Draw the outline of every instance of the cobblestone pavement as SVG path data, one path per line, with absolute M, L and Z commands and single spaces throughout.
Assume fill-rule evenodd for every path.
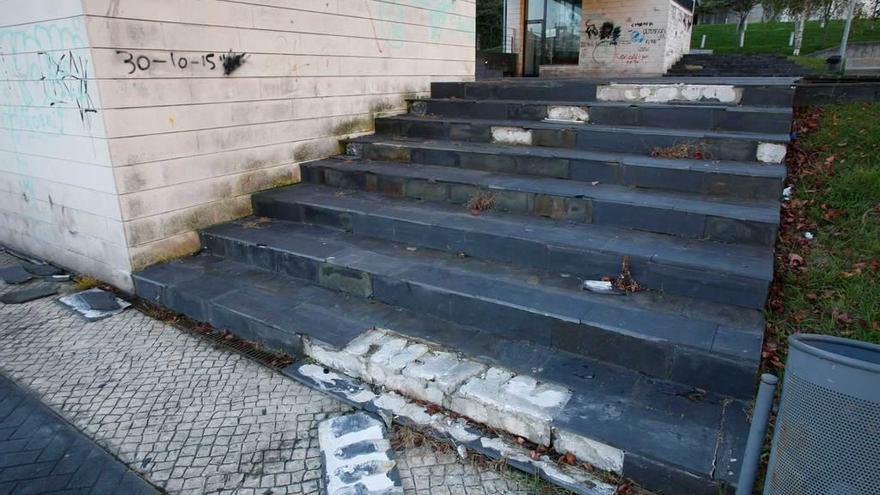
M 53 492 L 75 494 L 102 493 L 122 493 L 135 495 L 160 493 L 122 463 L 115 459 L 29 394 L 5 377 L 0 376 L 0 494 L 33 494 Z
M 88 322 L 65 309 L 52 297 L 20 305 L 0 305 L 0 371 L 39 396 L 42 401 L 115 456 L 170 493 L 231 493 L 273 495 L 319 493 L 321 469 L 316 427 L 321 419 L 351 410 L 343 403 L 303 386 L 244 357 L 132 309 L 102 321 Z M 526 494 L 529 481 L 521 475 L 502 470 L 481 469 L 453 454 L 440 454 L 426 446 L 396 451 L 402 481 L 408 494 Z M 0 266 L 19 262 L 5 254 L 0 254 Z M 0 293 L 11 289 L 0 285 Z

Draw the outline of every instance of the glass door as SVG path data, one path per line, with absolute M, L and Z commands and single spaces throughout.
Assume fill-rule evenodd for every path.
M 558 64 L 577 64 L 579 55 L 581 11 L 581 0 L 528 0 L 524 48 L 524 76 L 539 76 L 539 65 Z

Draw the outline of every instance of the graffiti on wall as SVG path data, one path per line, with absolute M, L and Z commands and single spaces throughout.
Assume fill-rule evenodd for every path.
M 412 29 L 427 29 L 428 41 L 435 42 L 441 42 L 445 33 L 449 30 L 454 30 L 466 33 L 469 39 L 473 40 L 475 36 L 475 23 L 474 19 L 454 13 L 457 0 L 413 0 L 407 5 L 371 0 L 363 0 L 371 25 L 377 52 L 381 54 L 387 54 L 405 48 L 405 41 L 422 37 L 413 38 Z M 415 6 L 426 19 L 428 26 L 420 25 L 411 18 Z
M 224 54 L 210 53 L 198 55 L 183 55 L 171 52 L 156 54 L 151 54 L 121 50 L 116 50 L 116 54 L 121 56 L 121 62 L 126 65 L 128 75 L 141 71 L 149 71 L 152 67 L 163 66 L 169 66 L 180 71 L 190 71 L 202 69 L 213 71 L 219 68 L 223 70 L 224 75 L 229 75 L 241 66 L 248 57 L 248 53 L 238 53 L 231 51 Z
M 23 153 L 34 153 L 34 140 L 31 131 L 55 134 L 77 134 L 85 130 L 90 137 L 94 124 L 92 117 L 98 113 L 94 89 L 90 81 L 93 71 L 88 51 L 78 49 L 85 46 L 85 30 L 81 17 L 26 25 L 0 28 L 0 78 L 3 90 L 0 94 L 0 125 L 9 138 L 16 167 L 20 191 L 26 200 L 34 191 L 27 160 Z M 65 118 L 73 111 L 77 112 L 78 119 Z M 47 141 L 41 140 L 43 147 Z
M 655 46 L 663 43 L 666 37 L 666 28 L 655 26 L 652 21 L 631 21 L 621 24 L 608 20 L 596 15 L 591 16 L 587 15 L 584 22 L 584 35 L 581 42 L 582 59 L 587 60 L 594 65 L 601 65 L 614 64 L 627 66 L 638 65 L 649 59 Z

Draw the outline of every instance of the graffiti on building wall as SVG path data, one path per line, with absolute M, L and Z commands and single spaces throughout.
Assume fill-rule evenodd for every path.
M 611 20 L 603 19 L 601 15 L 586 15 L 584 23 L 584 35 L 581 42 L 582 60 L 586 60 L 593 65 L 621 64 L 626 65 L 638 65 L 649 59 L 654 46 L 662 44 L 666 37 L 666 27 L 656 27 L 652 21 L 629 21 L 623 24 L 616 23 Z
M 225 75 L 229 75 L 244 63 L 249 54 L 245 53 L 238 53 L 231 51 L 224 54 L 210 53 L 198 55 L 183 55 L 173 52 L 150 54 L 117 49 L 115 54 L 120 55 L 121 62 L 126 65 L 128 75 L 141 71 L 149 71 L 156 66 L 168 66 L 180 71 L 192 71 L 201 69 L 211 71 L 221 68 Z
M 404 49 L 406 40 L 416 39 L 410 31 L 416 29 L 427 29 L 428 41 L 435 42 L 442 41 L 445 32 L 449 30 L 455 30 L 467 33 L 468 38 L 472 40 L 475 36 L 475 24 L 473 19 L 454 13 L 457 0 L 413 0 L 407 5 L 371 0 L 363 0 L 371 25 L 377 52 L 381 54 L 386 54 Z M 428 25 L 421 25 L 408 18 L 408 12 L 412 12 L 414 6 L 424 13 Z
M 78 49 L 86 46 L 82 19 L 75 18 L 27 25 L 0 28 L 0 78 L 3 89 L 0 95 L 0 125 L 9 137 L 18 177 L 20 191 L 26 199 L 33 195 L 33 186 L 25 153 L 34 153 L 32 131 L 59 135 L 85 132 L 90 136 L 94 125 L 91 117 L 98 113 L 94 87 L 90 83 L 92 64 L 88 52 Z M 78 124 L 65 117 L 73 111 L 78 113 Z M 70 129 L 73 124 L 79 129 Z

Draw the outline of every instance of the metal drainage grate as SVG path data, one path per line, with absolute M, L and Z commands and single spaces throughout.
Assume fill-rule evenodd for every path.
M 272 369 L 278 370 L 287 366 L 296 360 L 292 357 L 284 354 L 276 353 L 258 348 L 253 343 L 235 337 L 230 333 L 209 329 L 189 328 L 177 325 L 180 328 L 196 335 L 208 341 L 216 346 L 233 351 Z

